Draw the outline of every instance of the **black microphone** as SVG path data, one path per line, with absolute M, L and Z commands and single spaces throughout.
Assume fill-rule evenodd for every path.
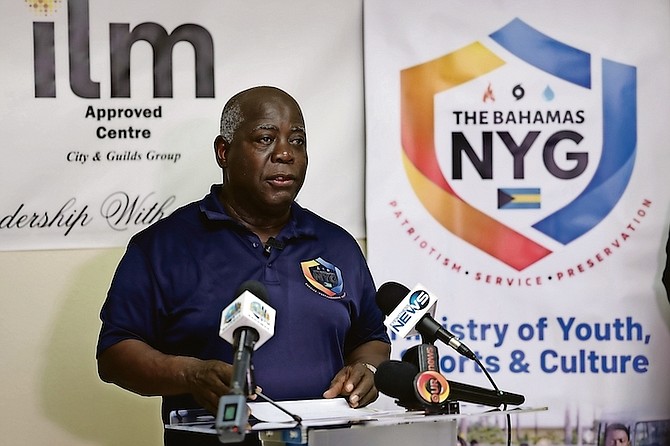
M 437 347 L 431 344 L 427 344 L 423 343 L 409 348 L 402 356 L 402 361 L 411 363 L 417 367 L 419 372 L 428 371 L 439 371 L 439 356 Z
M 273 248 L 279 250 L 283 250 L 285 245 L 283 241 L 275 239 L 274 237 L 270 237 L 267 241 L 264 246 L 264 253 L 267 258 L 270 255 Z
M 429 314 L 424 314 L 417 322 L 415 328 L 422 336 L 424 342 L 429 343 L 439 340 L 448 345 L 462 355 L 470 359 L 477 361 L 476 355 L 452 333 L 445 329 Z M 390 315 L 410 294 L 410 290 L 405 286 L 396 282 L 385 282 L 378 290 L 376 296 L 376 302 L 385 315 Z M 428 293 L 424 290 L 427 295 Z
M 255 348 L 260 346 L 274 334 L 275 310 L 267 304 L 268 294 L 264 285 L 257 281 L 250 280 L 242 284 L 237 291 L 238 297 L 222 311 L 222 316 L 219 335 L 233 345 L 233 360 L 231 376 L 230 391 L 228 395 L 224 395 L 220 398 L 215 426 L 218 433 L 220 442 L 225 443 L 243 441 L 248 422 L 248 411 L 246 405 L 246 397 L 256 392 L 251 361 L 252 354 Z
M 378 391 L 388 396 L 396 399 L 396 403 L 401 406 L 411 410 L 420 410 L 424 409 L 424 405 L 419 401 L 414 388 L 414 379 L 419 372 L 417 367 L 410 364 L 395 360 L 389 360 L 383 362 L 378 366 L 374 376 L 374 383 Z
M 374 379 L 376 388 L 386 395 L 396 399 L 399 405 L 412 409 L 419 409 L 424 407 L 426 402 L 425 397 L 427 393 L 425 387 L 428 382 L 423 375 L 430 372 L 419 372 L 417 366 L 408 362 L 393 360 L 382 362 L 378 367 Z M 525 397 L 519 394 L 489 389 L 444 379 L 447 384 L 447 401 L 460 401 L 489 406 L 498 407 L 504 404 L 513 405 L 519 405 L 525 403 Z

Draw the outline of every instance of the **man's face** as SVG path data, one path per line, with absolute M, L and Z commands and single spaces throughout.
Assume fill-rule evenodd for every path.
M 279 94 L 262 95 L 258 94 L 246 99 L 242 105 L 244 120 L 235 133 L 232 143 L 225 150 L 226 187 L 233 193 L 237 202 L 244 205 L 247 211 L 261 213 L 284 212 L 297 195 L 304 182 L 307 166 L 306 137 L 303 118 L 297 105 L 289 98 Z
M 605 441 L 605 446 L 627 446 L 629 443 L 628 437 L 626 431 L 617 429 L 615 429 L 608 432 Z

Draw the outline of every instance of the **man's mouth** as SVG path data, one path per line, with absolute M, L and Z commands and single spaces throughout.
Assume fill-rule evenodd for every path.
M 268 181 L 273 184 L 279 186 L 285 186 L 293 184 L 295 182 L 296 178 L 294 175 L 290 175 L 278 174 L 277 175 L 273 175 L 269 177 L 268 176 Z

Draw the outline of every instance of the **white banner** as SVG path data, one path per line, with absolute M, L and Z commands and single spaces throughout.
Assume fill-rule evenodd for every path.
M 525 394 L 528 406 L 550 406 L 548 411 L 524 422 L 555 429 L 550 441 L 595 443 L 599 422 L 618 420 L 628 422 L 670 418 L 670 306 L 660 282 L 670 214 L 668 119 L 670 112 L 670 4 L 666 1 L 440 1 L 364 0 L 364 22 L 367 146 L 366 210 L 369 261 L 378 284 L 393 280 L 412 288 L 419 281 L 441 296 L 435 318 L 476 352 L 501 389 Z M 447 378 L 487 387 L 488 383 L 477 365 L 440 344 L 441 367 Z M 394 356 L 419 341 L 414 338 L 394 341 Z
M 222 181 L 212 150 L 222 104 L 234 93 L 255 85 L 275 85 L 291 93 L 303 107 L 309 135 L 310 165 L 307 180 L 299 199 L 303 205 L 347 227 L 356 237 L 363 237 L 363 104 L 360 0 L 348 0 L 333 6 L 321 1 L 291 0 L 280 2 L 225 0 L 159 1 L 100 0 L 39 1 L 13 0 L 4 3 L 0 29 L 2 37 L 2 138 L 0 176 L 4 192 L 0 201 L 0 250 L 123 246 L 132 234 L 184 204 L 205 196 L 210 184 Z

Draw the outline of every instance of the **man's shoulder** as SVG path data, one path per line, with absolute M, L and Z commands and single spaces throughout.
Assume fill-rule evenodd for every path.
M 133 242 L 142 244 L 158 238 L 171 237 L 177 237 L 192 231 L 200 226 L 200 215 L 198 200 L 184 205 L 147 227 L 141 230 L 132 237 Z
M 298 205 L 296 207 L 298 218 L 298 224 L 304 227 L 309 228 L 314 231 L 314 233 L 320 236 L 325 236 L 345 239 L 349 239 L 355 242 L 354 237 L 343 227 L 337 223 L 322 216 L 311 210 Z

